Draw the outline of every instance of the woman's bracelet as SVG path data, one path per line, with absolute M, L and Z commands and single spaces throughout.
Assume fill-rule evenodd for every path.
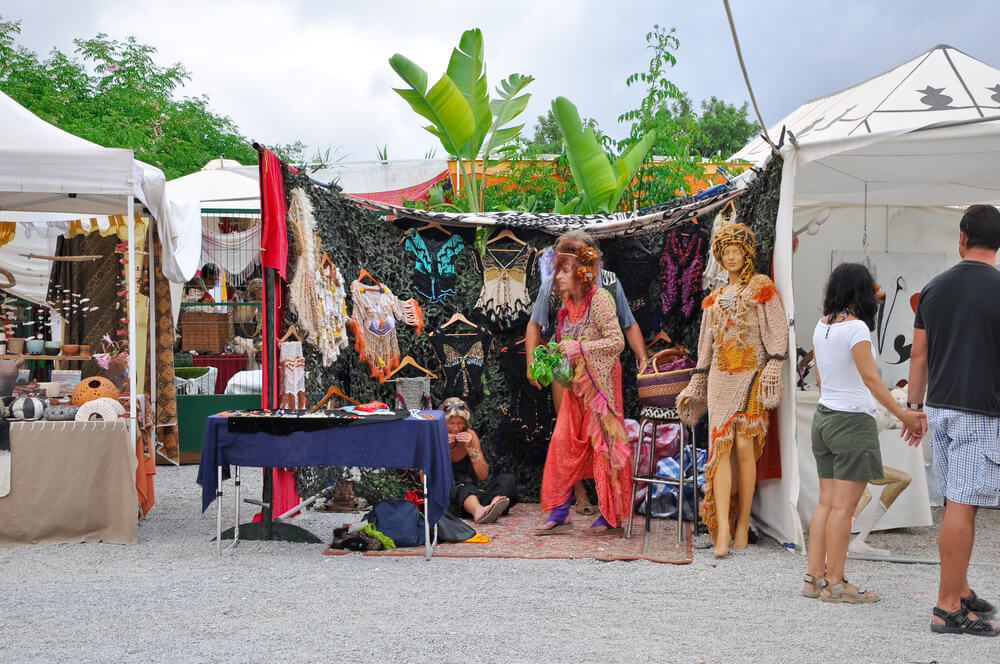
M 922 410 L 924 405 L 921 401 L 921 403 L 907 402 L 906 404 L 906 408 L 912 410 Z

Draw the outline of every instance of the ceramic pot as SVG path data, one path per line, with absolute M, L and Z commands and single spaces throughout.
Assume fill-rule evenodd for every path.
M 28 355 L 39 355 L 43 353 L 45 348 L 45 342 L 41 339 L 28 339 L 25 343 Z
M 90 356 L 90 346 L 86 344 L 81 344 L 78 349 L 79 355 L 84 356 Z
M 7 345 L 6 340 L 0 340 L 0 355 L 5 355 L 7 352 Z
M 76 356 L 80 350 L 80 346 L 76 344 L 64 344 L 62 347 L 62 354 L 66 356 Z
M 25 339 L 15 337 L 7 339 L 7 349 L 10 354 L 18 355 L 24 352 Z
M 46 354 L 53 355 L 58 355 L 60 351 L 61 345 L 59 342 L 50 341 L 46 341 L 44 344 Z

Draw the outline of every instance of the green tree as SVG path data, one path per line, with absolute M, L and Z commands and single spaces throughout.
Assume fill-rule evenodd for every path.
M 667 29 L 656 24 L 645 37 L 652 53 L 647 70 L 630 74 L 626 79 L 626 86 L 645 85 L 645 94 L 638 108 L 629 110 L 618 117 L 619 122 L 629 126 L 629 135 L 618 143 L 618 149 L 623 152 L 633 147 L 649 133 L 654 131 L 658 140 L 639 168 L 627 191 L 620 201 L 619 208 L 645 207 L 662 203 L 676 197 L 678 191 L 684 191 L 686 176 L 701 173 L 693 149 L 693 139 L 699 132 L 697 118 L 690 111 L 691 99 L 667 77 L 667 72 L 678 63 L 675 53 L 681 45 L 674 28 Z
M 20 30 L 20 21 L 7 21 L 0 17 L 0 89 L 44 120 L 68 132 L 103 146 L 134 149 L 137 158 L 161 168 L 168 179 L 195 172 L 212 159 L 222 156 L 246 163 L 257 161 L 254 152 L 231 119 L 212 112 L 207 96 L 175 98 L 175 94 L 191 76 L 181 63 L 163 67 L 154 61 L 155 48 L 139 43 L 133 36 L 122 42 L 101 33 L 90 39 L 74 39 L 76 59 L 54 48 L 45 59 L 15 42 Z
M 693 149 L 706 158 L 726 159 L 739 150 L 755 135 L 761 131 L 760 125 L 755 121 L 751 121 L 748 116 L 748 103 L 744 102 L 740 107 L 727 103 L 713 95 L 709 100 L 702 100 L 701 105 L 701 113 L 697 120 L 699 132 L 693 139 Z

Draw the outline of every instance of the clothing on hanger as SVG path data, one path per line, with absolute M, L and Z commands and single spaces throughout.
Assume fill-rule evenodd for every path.
M 396 409 L 411 409 L 428 410 L 432 408 L 430 389 L 430 377 L 425 375 L 420 377 L 399 377 L 394 379 L 396 387 L 395 404 Z
M 415 299 L 401 300 L 384 284 L 368 285 L 356 280 L 350 286 L 353 307 L 351 320 L 349 324 L 355 337 L 355 348 L 361 357 L 371 368 L 373 377 L 382 382 L 389 377 L 392 371 L 399 363 L 401 356 L 397 341 L 396 324 L 400 321 L 416 328 L 416 334 L 420 336 L 423 326 L 423 313 Z
M 281 377 L 281 392 L 279 402 L 279 406 L 284 409 L 306 409 L 305 382 L 305 362 L 302 349 L 302 343 L 298 341 L 284 341 L 280 346 L 279 372 Z
M 462 397 L 472 405 L 483 399 L 482 376 L 486 357 L 492 337 L 490 331 L 478 326 L 474 328 L 463 327 L 460 335 L 444 333 L 440 328 L 429 336 L 445 377 L 447 395 Z
M 429 301 L 443 304 L 447 298 L 456 294 L 455 286 L 457 280 L 454 262 L 465 247 L 465 241 L 458 233 L 445 236 L 441 232 L 412 230 L 404 238 L 404 248 L 413 254 L 416 260 L 413 275 L 413 289 Z
M 475 306 L 482 311 L 486 317 L 502 329 L 518 326 L 531 311 L 531 298 L 527 290 L 527 281 L 533 270 L 536 251 L 530 246 L 511 240 L 503 239 L 487 245 L 484 253 L 481 257 L 477 255 L 476 268 L 483 276 L 484 282 L 482 290 Z
M 318 294 L 322 315 L 318 323 L 318 338 L 317 347 L 321 354 L 323 367 L 327 367 L 337 360 L 341 350 L 348 346 L 347 328 L 348 316 L 343 277 L 339 269 L 327 258 L 327 262 L 321 265 L 317 274 Z

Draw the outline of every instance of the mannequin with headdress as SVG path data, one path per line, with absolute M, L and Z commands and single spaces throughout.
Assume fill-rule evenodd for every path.
M 755 239 L 752 231 L 744 224 L 734 223 L 718 229 L 712 245 L 713 256 L 729 275 L 728 283 L 713 291 L 702 303 L 703 314 L 698 351 L 698 363 L 689 384 L 678 396 L 678 410 L 684 423 L 695 424 L 707 408 L 709 416 L 710 451 L 705 470 L 706 484 L 701 514 L 714 539 L 714 555 L 719 558 L 728 554 L 730 540 L 736 550 L 748 547 L 750 513 L 756 481 L 756 463 L 763 451 L 767 430 L 767 410 L 777 407 L 781 393 L 781 364 L 787 358 L 788 323 L 774 284 L 767 275 L 754 273 Z

